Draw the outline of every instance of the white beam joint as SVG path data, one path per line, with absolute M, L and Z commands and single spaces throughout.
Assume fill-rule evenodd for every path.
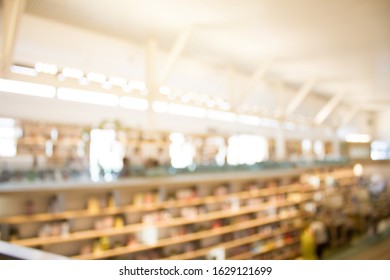
M 337 106 L 340 103 L 344 96 L 344 94 L 337 94 L 333 96 L 317 114 L 315 117 L 314 122 L 317 125 L 321 125 L 324 121 L 332 112 Z
M 187 43 L 192 31 L 192 27 L 188 27 L 188 28 L 181 32 L 174 45 L 163 68 L 163 69 L 160 74 L 159 79 L 159 85 L 163 85 L 172 73 L 175 65 L 177 62 L 186 44 Z
M 314 78 L 306 82 L 299 90 L 295 96 L 290 102 L 287 106 L 285 112 L 285 116 L 289 116 L 296 111 L 296 110 L 303 101 L 308 95 L 311 91 L 315 85 L 317 81 L 318 80 Z

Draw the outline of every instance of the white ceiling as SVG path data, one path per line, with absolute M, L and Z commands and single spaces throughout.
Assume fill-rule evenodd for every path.
M 169 51 L 180 32 L 190 25 L 194 29 L 184 50 L 184 56 L 221 68 L 230 66 L 249 76 L 266 61 L 271 61 L 271 67 L 267 73 L 268 77 L 280 80 L 298 87 L 311 78 L 318 76 L 319 80 L 315 88 L 316 94 L 327 95 L 338 93 L 347 93 L 346 99 L 352 102 L 362 102 L 368 109 L 382 109 L 390 104 L 390 0 L 384 0 L 245 0 L 114 0 L 27 0 L 26 12 L 32 15 L 76 26 L 143 45 L 150 36 L 156 37 L 160 48 Z

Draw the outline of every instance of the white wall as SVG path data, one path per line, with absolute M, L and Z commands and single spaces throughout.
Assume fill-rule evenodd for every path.
M 378 114 L 376 126 L 377 134 L 377 138 L 380 140 L 389 141 L 390 143 L 390 112 L 388 111 L 382 111 L 379 113 Z

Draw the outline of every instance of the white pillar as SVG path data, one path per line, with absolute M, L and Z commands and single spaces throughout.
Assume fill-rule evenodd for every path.
M 276 159 L 279 160 L 286 160 L 286 143 L 285 132 L 282 120 L 281 122 L 280 120 L 279 125 L 276 130 L 275 149 L 276 147 Z
M 333 138 L 332 145 L 332 155 L 335 157 L 340 157 L 341 155 L 340 147 L 341 143 L 339 138 L 336 134 Z

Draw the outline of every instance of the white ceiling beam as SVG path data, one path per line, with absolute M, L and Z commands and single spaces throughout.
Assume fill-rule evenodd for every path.
M 347 125 L 357 114 L 361 109 L 361 106 L 359 105 L 355 105 L 351 110 L 347 111 L 346 112 L 344 116 L 341 120 L 340 125 L 340 127 L 343 127 Z
M 318 79 L 314 78 L 305 83 L 299 90 L 294 97 L 286 107 L 284 114 L 286 117 L 289 116 L 296 111 L 296 110 L 311 91 L 315 85 Z
M 327 117 L 328 117 L 341 101 L 343 99 L 344 95 L 345 94 L 336 94 L 329 100 L 317 114 L 314 119 L 314 123 L 317 125 L 318 125 L 322 124 Z
M 3 31 L 2 54 L 2 61 L 1 68 L 2 72 L 8 72 L 10 67 L 13 63 L 13 57 L 15 41 L 16 36 L 21 16 L 25 8 L 25 0 L 3 0 Z
M 192 32 L 192 27 L 188 27 L 180 33 L 180 34 L 170 52 L 167 60 L 160 74 L 159 79 L 158 81 L 159 85 L 163 85 L 172 73 L 173 70 L 175 65 L 183 50 Z
M 254 71 L 250 77 L 248 82 L 241 94 L 237 99 L 237 100 L 234 105 L 235 109 L 236 108 L 241 105 L 241 104 L 252 92 L 258 82 L 262 80 L 267 72 L 270 68 L 272 64 L 272 60 L 266 60 Z

